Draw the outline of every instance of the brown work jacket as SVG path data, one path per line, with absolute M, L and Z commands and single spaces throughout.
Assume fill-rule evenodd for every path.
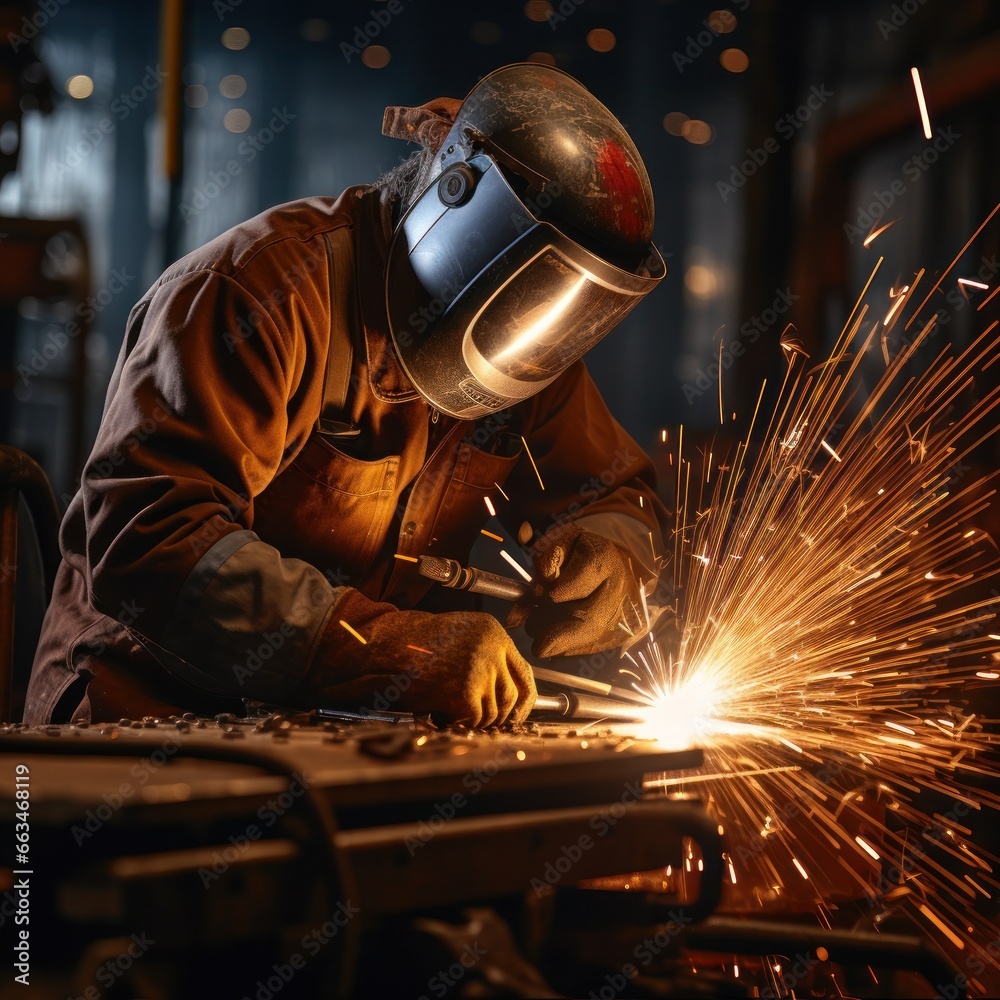
M 401 555 L 429 553 L 465 560 L 488 519 L 487 498 L 513 532 L 526 519 L 538 533 L 572 518 L 611 538 L 633 555 L 636 573 L 652 579 L 664 521 L 650 461 L 611 416 L 581 361 L 532 398 L 506 412 L 468 423 L 437 414 L 406 379 L 392 349 L 385 312 L 384 271 L 392 220 L 376 189 L 357 186 L 335 199 L 317 197 L 280 205 L 234 228 L 172 265 L 135 306 L 108 391 L 102 425 L 61 529 L 62 562 L 34 662 L 24 720 L 105 719 L 231 708 L 245 698 L 306 708 L 336 672 L 337 650 L 356 641 L 337 622 L 367 621 L 380 612 L 420 606 L 430 586 Z M 318 417 L 329 398 L 327 368 L 329 344 L 354 338 L 351 390 L 339 418 L 358 435 L 334 438 L 321 432 Z M 356 264 L 348 301 L 333 301 L 336 230 L 348 226 Z M 524 452 L 522 435 L 539 469 L 537 474 Z

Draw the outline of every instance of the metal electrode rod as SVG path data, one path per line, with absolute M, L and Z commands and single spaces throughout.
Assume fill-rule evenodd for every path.
M 535 718 L 537 713 L 551 713 L 567 719 L 581 720 L 606 720 L 620 722 L 633 722 L 641 720 L 641 715 L 636 706 L 612 701 L 596 696 L 571 692 L 562 692 L 555 695 L 537 695 L 530 717 Z

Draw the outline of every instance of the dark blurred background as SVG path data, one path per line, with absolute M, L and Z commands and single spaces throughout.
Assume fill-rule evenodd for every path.
M 237 0 L 127 4 L 119 0 L 44 0 L 3 7 L 0 149 L 0 300 L 1 439 L 37 456 L 66 502 L 92 441 L 129 308 L 168 263 L 266 206 L 371 180 L 413 149 L 379 134 L 384 107 L 464 94 L 485 73 L 506 62 L 549 61 L 578 77 L 626 124 L 646 162 L 657 201 L 655 240 L 668 260 L 669 277 L 588 360 L 614 412 L 645 447 L 662 453 L 661 430 L 683 423 L 695 439 L 719 426 L 717 364 L 722 351 L 725 416 L 754 404 L 762 377 L 780 370 L 779 336 L 790 321 L 812 351 L 831 343 L 879 254 L 887 257 L 872 292 L 885 298 L 919 267 L 942 268 L 1000 199 L 1000 5 L 983 0 L 870 0 L 804 4 L 783 0 L 637 0 L 533 0 L 529 2 Z M 958 270 L 993 284 L 998 242 L 987 234 L 971 245 Z M 969 336 L 975 311 L 967 300 L 948 303 L 953 319 L 947 333 L 959 343 Z M 921 71 L 934 138 L 923 136 L 910 71 Z M 879 219 L 898 221 L 869 249 L 862 244 Z M 173 115 L 170 110 L 171 64 L 182 68 Z

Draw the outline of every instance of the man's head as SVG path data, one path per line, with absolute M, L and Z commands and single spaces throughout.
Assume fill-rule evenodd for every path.
M 418 139 L 427 151 L 409 179 L 416 191 L 394 233 L 387 266 L 386 287 L 390 328 L 397 353 L 413 384 L 435 408 L 467 420 L 505 408 L 540 391 L 609 332 L 666 273 L 662 259 L 650 242 L 654 203 L 645 167 L 622 125 L 579 82 L 561 71 L 536 64 L 513 64 L 485 76 L 457 108 L 437 101 L 418 109 L 388 109 L 386 132 Z

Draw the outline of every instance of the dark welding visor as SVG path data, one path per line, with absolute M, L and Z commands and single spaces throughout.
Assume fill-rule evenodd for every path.
M 666 271 L 659 252 L 649 243 L 640 261 L 611 261 L 601 247 L 553 220 L 558 211 L 558 183 L 536 192 L 505 172 L 490 153 L 479 152 L 464 163 L 445 171 L 422 193 L 398 225 L 389 251 L 386 291 L 390 331 L 400 361 L 414 386 L 437 409 L 463 419 L 473 419 L 517 403 L 541 390 L 605 336 L 662 278 Z

